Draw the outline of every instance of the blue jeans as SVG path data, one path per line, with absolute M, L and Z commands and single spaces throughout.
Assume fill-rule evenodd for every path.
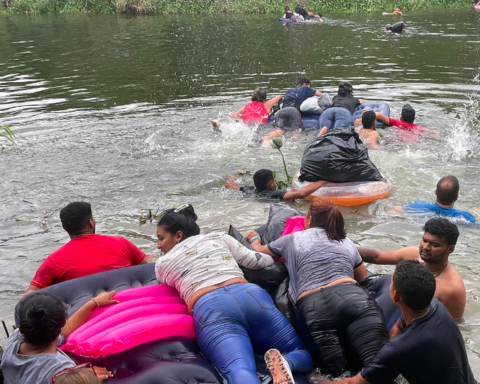
M 353 120 L 352 115 L 347 109 L 339 107 L 333 107 L 335 108 L 330 108 L 326 110 L 321 114 L 319 122 L 319 128 L 321 129 L 326 125 L 328 131 L 340 127 L 348 127 L 353 124 Z
M 193 309 L 193 314 L 198 344 L 204 355 L 212 362 L 229 384 L 261 384 L 256 374 L 254 351 L 264 353 L 271 348 L 277 348 L 289 364 L 292 371 L 309 372 L 313 369 L 313 363 L 310 354 L 305 350 L 299 337 L 288 321 L 276 307 L 268 293 L 256 285 L 238 283 L 219 288 L 201 297 Z

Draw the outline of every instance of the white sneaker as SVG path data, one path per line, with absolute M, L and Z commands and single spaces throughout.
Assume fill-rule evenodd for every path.
M 295 384 L 294 378 L 288 363 L 277 349 L 271 349 L 265 353 L 265 361 L 267 366 L 271 373 L 273 380 L 273 384 Z

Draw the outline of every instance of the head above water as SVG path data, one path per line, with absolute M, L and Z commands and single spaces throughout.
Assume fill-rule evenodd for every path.
M 392 301 L 396 304 L 400 302 L 413 311 L 421 311 L 428 308 L 434 296 L 436 288 L 436 283 L 435 278 L 431 271 L 429 270 L 419 262 L 415 260 L 402 260 L 396 267 L 392 278 L 392 282 L 390 288 L 390 294 Z
M 75 237 L 79 235 L 86 234 L 95 233 L 95 222 L 93 218 L 91 206 L 89 203 L 83 202 L 72 202 L 60 210 L 60 217 L 62 224 L 62 226 L 71 237 Z
M 395 11 L 400 11 L 401 13 L 401 7 L 397 6 L 395 9 Z
M 157 236 L 158 240 L 157 247 L 159 249 L 164 253 L 168 253 L 175 245 L 188 238 L 200 234 L 200 227 L 196 224 L 197 216 L 192 205 L 188 204 L 185 204 L 177 208 L 168 209 L 162 212 L 157 225 Z
M 338 95 L 340 96 L 344 96 L 351 95 L 353 92 L 353 87 L 351 83 L 347 81 L 343 81 L 339 83 Z
M 423 229 L 424 233 L 420 242 L 419 251 L 421 259 L 427 264 L 435 265 L 436 264 L 442 265 L 446 263 L 450 254 L 455 250 L 455 246 L 459 236 L 459 233 L 457 225 L 445 218 L 432 218 L 426 222 Z
M 304 86 L 309 86 L 311 85 L 310 81 L 308 77 L 298 77 L 296 81 L 296 85 L 297 87 Z
M 343 216 L 335 203 L 330 200 L 313 200 L 310 205 L 309 209 L 305 218 L 305 228 L 313 228 L 317 227 L 325 229 L 328 239 L 332 241 L 340 241 L 346 238 L 345 224 Z
M 92 366 L 88 367 L 81 367 L 72 369 L 68 369 L 61 373 L 56 376 L 54 380 L 54 384 L 100 384 L 100 381 L 95 373 Z
M 256 102 L 254 101 L 261 102 L 265 102 L 267 98 L 267 94 L 265 90 L 262 88 L 256 88 L 253 93 L 251 98 L 252 102 Z
M 66 309 L 62 301 L 49 293 L 41 292 L 36 292 L 27 296 L 20 301 L 18 310 L 19 320 L 19 328 L 24 337 L 26 342 L 36 346 L 48 346 L 57 339 L 66 323 L 67 317 Z
M 362 124 L 364 129 L 371 129 L 375 130 L 377 121 L 376 115 L 374 111 L 365 111 L 362 115 Z
M 401 120 L 408 123 L 413 124 L 413 121 L 414 123 L 416 113 L 414 108 L 409 104 L 405 104 L 402 108 L 401 116 Z
M 443 177 L 438 181 L 435 192 L 437 197 L 437 203 L 444 205 L 449 205 L 449 206 L 454 204 L 458 198 L 459 192 L 459 182 L 457 178 L 451 174 L 447 176 Z
M 286 6 L 284 9 L 285 12 L 291 11 L 289 7 L 290 6 Z
M 267 190 L 272 190 L 270 191 L 276 190 L 276 182 L 272 171 L 267 169 L 261 169 L 257 171 L 256 171 L 253 177 L 254 184 L 257 191 L 261 192 Z

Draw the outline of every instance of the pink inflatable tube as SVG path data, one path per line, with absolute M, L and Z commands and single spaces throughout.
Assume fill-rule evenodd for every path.
M 113 297 L 121 302 L 107 307 L 96 308 L 86 323 L 71 334 L 61 349 L 85 357 L 94 358 L 120 352 L 148 342 L 174 336 L 195 337 L 193 317 L 189 315 L 187 307 L 176 290 L 165 285 L 155 285 L 123 290 Z
M 287 219 L 285 227 L 283 232 L 281 236 L 282 237 L 295 232 L 305 230 L 305 217 L 301 216 L 297 216 Z

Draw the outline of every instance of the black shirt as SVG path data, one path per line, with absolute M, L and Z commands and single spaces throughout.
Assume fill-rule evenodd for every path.
M 333 99 L 333 107 L 341 107 L 346 109 L 352 114 L 355 108 L 361 104 L 359 99 L 356 98 L 351 95 L 342 96 L 338 95 L 336 95 Z
M 288 89 L 285 94 L 283 101 L 283 108 L 290 107 L 294 107 L 299 109 L 301 104 L 307 99 L 311 97 L 315 96 L 316 90 L 310 87 L 306 86 L 298 87 L 292 89 Z
M 270 191 L 272 190 L 265 190 L 260 192 L 256 190 L 257 189 L 253 186 L 249 186 L 245 187 L 240 187 L 240 191 L 242 192 L 244 197 L 253 197 L 261 199 L 276 200 L 283 200 L 284 196 L 287 192 L 286 191 L 278 190 Z
M 304 17 L 304 20 L 309 20 L 310 16 L 309 18 L 308 12 L 300 5 L 297 5 L 295 8 L 295 13 L 299 14 Z
M 426 316 L 409 324 L 402 334 L 388 341 L 380 350 L 372 362 L 367 365 L 361 372 L 362 377 L 367 381 L 373 384 L 391 383 L 400 373 L 411 384 L 476 384 L 469 365 L 463 338 L 457 325 L 448 311 L 435 297 L 431 303 L 429 312 Z

